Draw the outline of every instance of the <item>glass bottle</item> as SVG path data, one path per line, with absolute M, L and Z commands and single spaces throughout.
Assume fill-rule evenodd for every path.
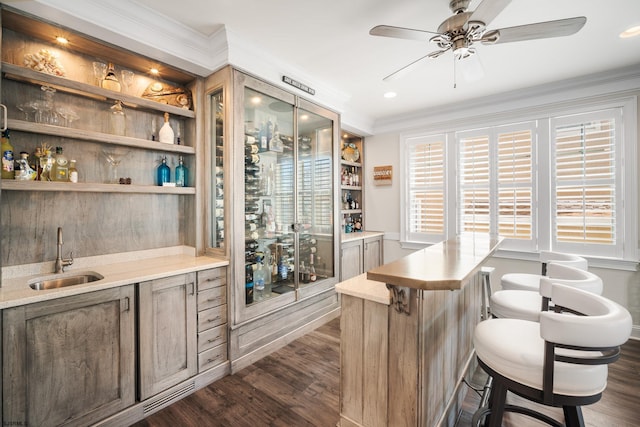
M 188 186 L 188 169 L 184 166 L 183 161 L 183 157 L 179 155 L 179 163 L 176 168 L 175 175 L 176 187 L 184 187 Z
M 159 131 L 159 142 L 171 144 L 175 143 L 174 142 L 174 132 L 170 125 L 169 118 L 169 113 L 164 113 L 164 123 Z
M 120 100 L 116 100 L 113 106 L 110 107 L 111 114 L 110 117 L 110 132 L 115 135 L 120 135 L 124 136 L 126 132 L 126 120 L 125 113 Z
M 247 264 L 245 268 L 245 304 L 249 304 L 253 303 L 254 299 L 254 288 L 253 269 L 251 264 Z
M 1 149 L 2 153 L 2 166 L 1 179 L 14 179 L 14 149 L 10 142 L 9 129 L 8 129 L 3 132 L 2 137 Z
M 158 166 L 157 171 L 157 185 L 162 187 L 164 183 L 166 183 L 170 182 L 170 169 L 166 162 L 167 162 L 167 160 L 166 156 L 164 156 L 160 165 Z
M 51 174 L 51 170 L 53 166 L 54 162 L 54 158 L 53 158 L 50 150 L 46 150 L 44 154 L 40 159 L 41 169 L 42 169 L 41 174 L 41 181 L 52 181 Z
M 20 159 L 16 163 L 14 171 L 14 176 L 16 180 L 20 180 L 24 181 L 29 180 L 35 180 L 36 173 L 31 167 L 28 162 L 28 153 L 24 151 L 20 153 Z
M 77 160 L 73 159 L 70 161 L 69 172 L 69 181 L 73 183 L 77 183 L 78 181 L 78 172 L 76 166 L 76 161 Z
M 113 63 L 109 63 L 108 66 L 107 72 L 104 78 L 101 83 L 102 88 L 118 92 L 122 91 L 121 90 L 121 86 L 116 76 L 114 67 Z
M 262 258 L 258 256 L 256 259 L 257 263 L 256 268 L 253 274 L 254 284 L 254 301 L 259 301 L 264 299 L 265 281 L 266 281 L 264 268 Z
M 50 181 L 58 181 L 65 182 L 69 180 L 68 171 L 69 166 L 66 156 L 64 156 L 62 147 L 56 147 L 56 152 L 53 163 L 50 173 Z

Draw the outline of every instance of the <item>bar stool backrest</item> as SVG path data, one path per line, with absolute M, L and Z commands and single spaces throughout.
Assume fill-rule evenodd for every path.
M 540 282 L 540 294 L 544 297 L 551 298 L 550 291 L 550 283 L 558 283 L 587 291 L 601 296 L 603 289 L 603 283 L 600 277 L 588 271 L 558 263 L 553 262 L 548 264 L 547 269 L 547 276 L 541 277 Z
M 546 270 L 548 264 L 552 262 L 569 266 L 583 270 L 588 270 L 588 261 L 584 258 L 577 255 L 565 253 L 550 251 L 544 251 L 544 250 L 540 252 L 540 261 L 542 264 L 542 275 L 548 275 L 548 272 Z

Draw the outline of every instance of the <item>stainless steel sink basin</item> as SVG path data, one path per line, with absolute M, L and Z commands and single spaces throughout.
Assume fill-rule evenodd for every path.
M 39 278 L 32 280 L 28 283 L 31 288 L 35 290 L 41 290 L 54 289 L 88 283 L 100 280 L 104 278 L 102 275 L 94 272 L 78 272 L 76 273 L 60 275 L 55 275 Z

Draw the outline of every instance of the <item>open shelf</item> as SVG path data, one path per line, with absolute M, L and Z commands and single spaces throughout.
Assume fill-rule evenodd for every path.
M 9 191 L 13 190 L 24 191 L 63 192 L 79 192 L 102 193 L 137 193 L 160 194 L 169 194 L 188 195 L 195 194 L 195 187 L 170 187 L 146 185 L 131 185 L 88 183 L 54 182 L 46 181 L 17 181 L 4 179 L 1 183 L 1 187 L 3 191 Z
M 43 85 L 51 87 L 59 91 L 69 93 L 103 101 L 109 101 L 120 100 L 125 107 L 165 112 L 175 115 L 190 118 L 195 118 L 195 112 L 191 110 L 170 105 L 146 99 L 120 92 L 116 92 L 93 85 L 72 80 L 62 77 L 51 75 L 15 65 L 10 63 L 2 62 L 2 71 L 5 78 L 13 80 L 26 82 L 38 85 Z
M 190 146 L 163 143 L 137 138 L 116 135 L 53 125 L 23 121 L 21 120 L 9 119 L 7 123 L 11 130 L 27 132 L 81 140 L 146 149 L 153 149 L 153 150 L 187 154 L 195 154 L 195 148 Z

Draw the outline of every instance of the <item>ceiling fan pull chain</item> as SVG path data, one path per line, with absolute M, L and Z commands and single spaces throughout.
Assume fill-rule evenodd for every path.
M 452 56 L 453 58 L 453 88 L 456 89 L 457 87 L 457 82 L 456 63 L 456 59 L 455 54 L 454 52 Z

